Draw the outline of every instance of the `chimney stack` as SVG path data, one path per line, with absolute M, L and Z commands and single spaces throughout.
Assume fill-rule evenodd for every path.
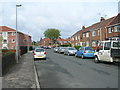
M 105 20 L 104 17 L 101 17 L 100 22 Z
M 85 26 L 82 26 L 82 29 L 85 29 Z

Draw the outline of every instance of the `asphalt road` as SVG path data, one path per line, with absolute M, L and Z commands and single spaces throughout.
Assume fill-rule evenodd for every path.
M 55 53 L 51 50 L 47 50 L 47 60 L 39 60 L 35 61 L 35 63 L 37 70 L 39 78 L 39 83 L 40 81 L 41 88 L 118 88 L 118 68 L 117 64 L 103 63 L 101 63 L 97 64 L 93 62 L 93 59 L 85 59 L 77 58 L 74 56 L 68 56 L 61 54 Z

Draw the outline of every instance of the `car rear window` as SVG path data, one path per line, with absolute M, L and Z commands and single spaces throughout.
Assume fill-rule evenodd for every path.
M 113 47 L 120 47 L 120 42 L 113 42 Z
M 69 50 L 77 50 L 74 48 L 69 48 Z
M 94 49 L 90 47 L 86 47 L 85 50 L 94 50 Z
M 44 52 L 44 49 L 36 49 L 36 52 Z

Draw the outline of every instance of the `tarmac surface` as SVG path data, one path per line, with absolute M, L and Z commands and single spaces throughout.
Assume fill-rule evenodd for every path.
M 76 88 L 118 88 L 118 81 L 119 77 L 118 70 L 118 65 L 116 64 L 102 62 L 97 64 L 92 61 L 95 59 L 87 58 L 83 59 L 75 57 L 76 56 L 69 56 L 61 54 L 55 53 L 54 53 L 52 49 L 46 50 L 47 52 L 47 59 L 45 60 L 36 60 L 35 63 L 37 70 L 39 78 L 39 80 L 41 88 Z

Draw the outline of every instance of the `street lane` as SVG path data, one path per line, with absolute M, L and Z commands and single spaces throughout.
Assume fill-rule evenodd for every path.
M 35 62 L 37 69 L 39 77 L 39 81 L 42 88 L 117 88 L 118 86 L 118 69 L 117 65 L 107 64 L 109 63 L 103 63 L 97 64 L 93 62 L 93 59 L 85 59 L 77 58 L 73 56 L 68 56 L 61 54 L 55 53 L 54 54 L 52 50 L 47 50 L 47 60 L 39 60 L 35 61 Z

